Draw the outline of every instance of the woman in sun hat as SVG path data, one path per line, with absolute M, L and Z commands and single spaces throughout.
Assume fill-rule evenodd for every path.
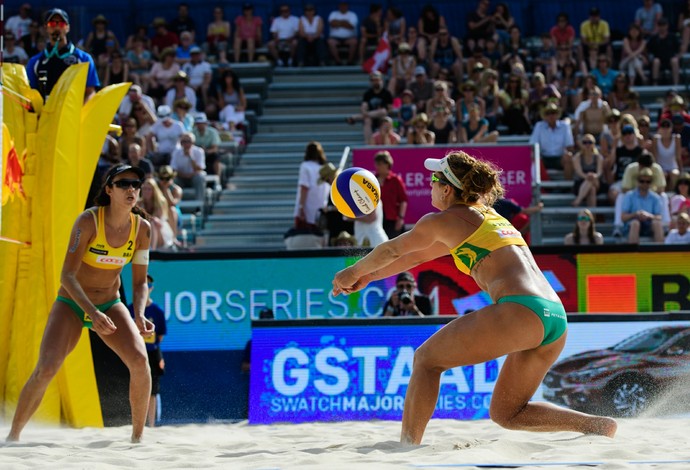
M 478 160 L 462 151 L 454 151 L 441 159 L 426 159 L 425 166 L 431 172 L 431 202 L 440 212 L 425 215 L 407 232 L 380 245 L 353 265 L 337 273 L 333 281 L 333 295 L 354 293 L 373 281 L 383 279 L 432 259 L 451 254 L 458 270 L 471 276 L 496 303 L 456 319 L 439 330 L 416 350 L 404 406 L 401 437 L 403 443 L 420 444 L 427 424 L 434 411 L 439 392 L 441 374 L 446 370 L 506 356 L 493 392 L 490 410 L 491 419 L 507 429 L 541 431 L 571 431 L 613 437 L 617 425 L 613 419 L 589 415 L 544 403 L 530 402 L 546 374 L 565 346 L 567 325 L 566 313 L 560 299 L 542 273 L 520 233 L 491 207 L 503 193 L 498 170 L 489 163 Z
M 108 171 L 95 201 L 96 205 L 80 214 L 73 227 L 61 275 L 61 285 L 47 321 L 36 367 L 21 392 L 7 441 L 17 441 L 24 427 L 38 408 L 50 382 L 57 373 L 66 357 L 77 345 L 84 327 L 92 329 L 122 360 L 130 371 L 130 397 L 132 421 L 132 443 L 141 440 L 146 419 L 151 385 L 147 355 L 143 336 L 153 335 L 153 324 L 143 316 L 148 295 L 147 280 L 151 226 L 137 206 L 140 191 L 145 175 L 139 168 L 122 164 L 113 167 Z M 131 262 L 134 319 L 119 298 L 120 276 L 123 266 Z

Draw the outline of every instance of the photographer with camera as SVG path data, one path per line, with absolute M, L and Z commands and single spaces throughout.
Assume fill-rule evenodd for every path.
M 384 305 L 383 310 L 383 316 L 422 316 L 431 315 L 432 311 L 431 302 L 428 296 L 419 294 L 415 294 L 416 286 L 416 282 L 414 276 L 409 272 L 402 272 L 397 276 L 396 283 L 396 289 Z

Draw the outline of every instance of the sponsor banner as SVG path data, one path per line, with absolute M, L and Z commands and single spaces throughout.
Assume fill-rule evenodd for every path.
M 393 171 L 400 175 L 406 187 L 409 200 L 405 223 L 409 224 L 414 223 L 422 216 L 436 210 L 431 206 L 430 185 L 430 172 L 424 168 L 424 159 L 429 158 L 441 158 L 454 149 L 461 149 L 478 158 L 490 161 L 502 169 L 501 180 L 506 190 L 506 197 L 513 198 L 524 207 L 531 205 L 532 197 L 532 146 L 471 146 L 449 147 L 440 146 L 428 147 L 372 147 L 353 149 L 353 166 L 361 167 L 375 172 L 374 161 L 374 155 L 381 150 L 389 150 L 394 160 Z
M 255 424 L 283 422 L 401 419 L 415 349 L 443 325 L 401 321 L 378 326 L 375 321 L 363 326 L 359 321 L 335 321 L 336 325 L 290 326 L 263 324 L 253 329 L 250 387 L 249 422 Z M 686 381 L 690 378 L 690 321 L 608 321 L 603 323 L 592 317 L 593 321 L 571 322 L 566 346 L 532 399 L 546 400 L 579 410 L 623 416 L 634 416 L 653 406 L 667 406 L 674 412 L 684 412 L 672 404 L 687 403 Z M 441 375 L 440 390 L 433 417 L 470 420 L 487 418 L 492 394 L 504 357 L 486 363 L 452 369 Z M 680 400 L 677 395 L 681 392 L 686 398 Z M 662 390 L 668 394 L 656 394 Z

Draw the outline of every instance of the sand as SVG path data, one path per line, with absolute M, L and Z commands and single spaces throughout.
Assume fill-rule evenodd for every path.
M 589 468 L 620 469 L 659 468 L 690 469 L 690 416 L 668 418 L 620 419 L 618 434 L 614 439 L 570 433 L 534 433 L 504 430 L 488 420 L 475 421 L 431 420 L 422 446 L 403 446 L 397 442 L 400 429 L 400 422 L 355 422 L 292 424 L 264 426 L 245 423 L 218 423 L 165 426 L 146 429 L 143 444 L 129 443 L 130 427 L 72 429 L 41 426 L 30 422 L 18 443 L 0 443 L 0 469 L 46 468 L 77 469 L 142 468 L 169 469 L 196 468 L 257 469 L 288 469 L 321 468 L 333 469 L 470 468 Z M 2 437 L 8 433 L 7 423 L 0 425 Z M 512 463 L 525 464 L 519 467 L 501 466 Z M 589 467 L 577 463 L 590 463 Z

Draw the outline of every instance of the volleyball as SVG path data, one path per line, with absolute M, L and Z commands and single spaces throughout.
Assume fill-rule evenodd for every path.
M 334 181 L 331 190 L 331 199 L 338 211 L 345 216 L 351 218 L 357 218 L 369 214 L 374 211 L 380 200 L 380 187 L 376 176 L 368 170 L 357 167 L 352 167 L 340 173 Z

